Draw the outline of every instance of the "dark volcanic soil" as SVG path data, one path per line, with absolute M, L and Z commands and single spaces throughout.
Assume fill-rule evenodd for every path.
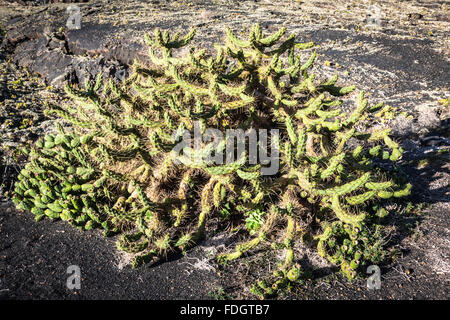
M 0 53 L 0 198 L 0 299 L 193 299 L 252 298 L 247 286 L 272 265 L 260 251 L 225 268 L 219 268 L 212 259 L 220 248 L 231 248 L 237 239 L 220 234 L 212 236 L 183 257 L 173 257 L 167 262 L 134 270 L 128 264 L 127 256 L 115 250 L 114 238 L 105 238 L 97 231 L 81 232 L 62 222 L 43 221 L 35 223 L 30 213 L 16 211 L 3 194 L 10 189 L 20 166 L 20 158 L 14 157 L 14 150 L 53 129 L 55 121 L 42 116 L 43 102 L 47 100 L 60 101 L 65 98 L 60 89 L 65 82 L 82 82 L 100 72 L 114 77 L 136 58 L 148 59 L 141 35 L 157 26 L 182 31 L 191 27 L 198 29 L 195 45 L 211 48 L 214 42 L 222 41 L 225 26 L 244 33 L 255 21 L 259 21 L 265 30 L 272 31 L 284 25 L 301 40 L 312 41 L 320 45 L 316 68 L 324 75 L 338 74 L 343 83 L 353 83 L 370 94 L 371 103 L 382 101 L 397 108 L 397 116 L 391 120 L 395 139 L 400 142 L 405 150 L 401 166 L 415 186 L 410 200 L 415 204 L 426 203 L 424 209 L 407 212 L 404 207 L 393 208 L 390 223 L 392 234 L 388 244 L 393 257 L 381 266 L 382 276 L 381 290 L 367 290 L 365 278 L 348 283 L 329 265 L 308 248 L 297 247 L 299 263 L 313 274 L 304 285 L 280 295 L 281 299 L 450 299 L 449 156 L 450 138 L 448 101 L 450 76 L 448 31 L 450 27 L 448 8 L 444 1 L 375 1 L 381 12 L 381 29 L 367 28 L 366 19 L 371 2 L 358 0 L 348 1 L 224 1 L 91 1 L 79 4 L 82 14 L 82 29 L 64 31 L 67 3 L 41 4 L 47 1 L 26 1 L 24 5 L 0 1 L 0 23 L 2 42 Z M 81 266 L 81 290 L 72 291 L 66 288 L 67 268 L 71 265 Z M 257 267 L 249 270 L 249 261 Z
M 30 213 L 13 211 L 9 203 L 1 203 L 0 208 L 0 231 L 1 235 L 0 252 L 0 298 L 5 299 L 203 299 L 212 298 L 207 294 L 216 288 L 217 281 L 215 272 L 192 267 L 194 257 L 200 256 L 198 252 L 192 252 L 190 259 L 182 258 L 152 267 L 144 267 L 134 271 L 127 263 L 126 256 L 116 253 L 114 241 L 105 237 L 99 232 L 81 232 L 61 221 L 55 222 L 48 220 L 36 223 Z M 81 290 L 70 290 L 65 286 L 68 277 L 67 268 L 72 265 L 78 265 L 81 270 Z

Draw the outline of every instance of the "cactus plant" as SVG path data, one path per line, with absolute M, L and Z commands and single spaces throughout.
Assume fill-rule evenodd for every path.
M 149 262 L 174 250 L 185 250 L 204 237 L 209 217 L 213 215 L 237 215 L 249 229 L 250 239 L 238 245 L 234 251 L 218 255 L 217 260 L 225 263 L 238 258 L 259 246 L 273 242 L 273 248 L 285 250 L 285 258 L 270 280 L 260 280 L 251 291 L 261 295 L 271 294 L 302 276 L 302 271 L 295 259 L 295 243 L 301 239 L 301 231 L 310 233 L 320 255 L 339 266 L 349 278 L 354 278 L 358 269 L 367 261 L 378 261 L 382 255 L 379 216 L 371 208 L 374 203 L 408 195 L 411 187 L 392 176 L 389 181 L 377 165 L 378 161 L 395 162 L 403 151 L 389 136 L 389 129 L 372 130 L 366 125 L 380 105 L 370 106 L 362 90 L 357 94 L 356 107 L 352 112 L 344 112 L 342 97 L 354 94 L 356 86 L 339 86 L 337 76 L 321 81 L 312 71 L 316 51 L 305 61 L 298 52 L 314 47 L 314 43 L 297 43 L 294 34 L 283 39 L 286 28 L 265 37 L 257 23 L 246 40 L 239 39 L 231 30 L 227 30 L 225 44 L 216 46 L 216 53 L 192 47 L 186 56 L 176 57 L 173 52 L 189 45 L 195 34 L 195 29 L 183 36 L 156 29 L 153 34 L 145 37 L 152 63 L 151 67 L 135 60 L 130 78 L 122 82 L 104 81 L 100 74 L 94 82 L 87 81 L 84 89 L 66 86 L 66 91 L 75 103 L 63 106 L 47 105 L 47 114 L 58 116 L 73 124 L 73 130 L 67 133 L 59 125 L 58 134 L 44 136 L 29 152 L 29 162 L 22 171 L 16 184 L 14 201 L 19 208 L 32 211 L 38 221 L 46 216 L 51 219 L 60 218 L 82 229 L 103 228 L 107 234 L 119 233 L 118 248 L 135 255 L 134 266 Z M 199 148 L 184 148 L 189 156 L 178 156 L 173 149 L 182 133 L 197 128 L 203 133 L 210 127 L 225 133 L 227 128 L 280 128 L 280 170 L 273 176 L 260 175 L 260 165 L 250 164 L 246 153 L 231 163 L 216 165 L 203 160 L 205 155 L 224 147 L 204 144 Z M 279 227 L 284 226 L 281 240 L 271 237 Z

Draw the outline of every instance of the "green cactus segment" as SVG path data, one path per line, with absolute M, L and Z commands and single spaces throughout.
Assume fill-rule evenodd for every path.
M 325 258 L 336 265 L 340 265 L 342 271 L 349 279 L 353 279 L 356 275 L 357 270 L 364 264 L 382 261 L 384 257 L 385 253 L 381 245 L 380 237 L 381 235 L 381 226 L 376 224 L 361 223 L 354 225 L 343 223 L 345 222 L 337 221 L 325 227 L 324 235 L 327 232 L 327 237 L 318 236 L 318 242 L 317 247 L 319 255 Z
M 392 187 L 395 184 L 391 181 L 388 181 L 384 182 L 377 182 L 379 183 L 373 182 L 369 182 L 365 184 L 365 187 L 368 189 L 377 191 L 378 190 L 384 190 Z
M 320 175 L 321 179 L 325 179 L 329 178 L 332 174 L 334 174 L 337 169 L 339 164 L 342 162 L 345 157 L 345 153 L 341 153 L 341 154 L 335 156 L 330 159 L 328 167 L 324 170 L 322 171 Z
M 365 213 L 361 213 L 357 215 L 354 215 L 345 211 L 342 207 L 340 203 L 339 196 L 336 194 L 332 196 L 331 201 L 331 207 L 334 212 L 339 219 L 343 222 L 349 224 L 353 224 L 351 225 L 357 224 L 361 222 L 366 218 L 366 214 Z
M 412 187 L 412 185 L 408 183 L 403 189 L 396 191 L 393 193 L 394 197 L 398 198 L 402 197 L 406 197 L 406 196 L 410 195 Z
M 303 273 L 296 260 L 296 244 L 300 238 L 316 243 L 319 254 L 340 267 L 344 274 L 352 279 L 363 264 L 381 259 L 382 227 L 374 221 L 381 215 L 371 209 L 375 200 L 381 209 L 385 199 L 393 200 L 411 194 L 411 184 L 401 185 L 395 175 L 377 167 L 376 161 L 393 162 L 401 157 L 402 149 L 390 136 L 389 127 L 369 132 L 368 127 L 379 104 L 369 108 L 363 90 L 358 93 L 354 110 L 341 107 L 356 86 L 339 86 L 337 75 L 319 82 L 313 66 L 317 55 L 312 43 L 297 43 L 294 35 L 286 35 L 286 27 L 266 35 L 257 23 L 251 29 L 246 40 L 227 28 L 224 45 L 215 45 L 215 52 L 193 47 L 186 52 L 187 44 L 191 45 L 196 30 L 183 35 L 157 29 L 145 36 L 152 67 L 135 60 L 131 68 L 131 75 L 123 81 L 103 80 L 101 74 L 81 88 L 67 85 L 65 90 L 71 102 L 64 105 L 47 104 L 45 113 L 72 123 L 70 130 L 57 123 L 56 132 L 39 139 L 28 153 L 28 162 L 21 171 L 15 184 L 13 201 L 18 208 L 31 212 L 37 221 L 47 218 L 64 220 L 82 230 L 103 228 L 105 235 L 119 234 L 116 247 L 134 256 L 133 267 L 158 260 L 173 251 L 184 251 L 206 236 L 211 221 L 232 219 L 242 223 L 241 230 L 250 236 L 233 250 L 217 256 L 219 261 L 232 263 L 235 259 L 251 254 L 257 249 L 270 247 L 284 257 L 273 275 L 257 282 L 251 291 L 261 296 L 268 296 L 293 283 L 301 281 Z M 279 129 L 279 135 L 266 142 L 257 140 L 258 160 L 245 150 L 231 150 L 237 157 L 225 162 L 229 155 L 219 158 L 228 146 L 227 129 L 274 129 Z M 268 147 L 278 145 L 278 170 L 273 175 L 265 176 L 263 155 L 274 154 Z M 221 141 L 193 141 L 179 148 L 185 137 L 199 132 L 206 136 L 211 128 L 226 138 Z M 248 145 L 256 143 L 248 137 Z M 316 237 L 305 237 L 308 232 Z
M 369 191 L 355 196 L 347 197 L 345 198 L 348 204 L 349 203 L 351 205 L 358 205 L 362 204 L 367 201 L 368 201 L 374 197 L 377 194 L 376 191 Z
M 313 192 L 319 195 L 324 196 L 345 195 L 351 193 L 364 186 L 364 184 L 370 179 L 371 173 L 367 172 L 360 177 L 354 180 L 343 185 L 327 189 L 315 190 Z

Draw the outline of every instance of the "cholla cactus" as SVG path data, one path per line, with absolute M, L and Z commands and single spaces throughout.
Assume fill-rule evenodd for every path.
M 135 61 L 130 77 L 121 84 L 110 80 L 104 84 L 101 76 L 81 90 L 67 86 L 65 91 L 76 103 L 70 106 L 49 105 L 46 113 L 57 115 L 73 124 L 74 131 L 66 134 L 60 126 L 58 135 L 49 135 L 37 142 L 30 154 L 30 160 L 19 176 L 14 200 L 20 208 L 31 211 L 37 217 L 60 218 L 86 230 L 99 225 L 109 233 L 121 233 L 117 248 L 136 254 L 134 266 L 150 261 L 172 250 L 184 250 L 204 237 L 208 217 L 230 208 L 251 226 L 252 238 L 236 247 L 234 252 L 218 255 L 218 262 L 226 262 L 238 258 L 259 246 L 272 243 L 272 249 L 285 251 L 285 257 L 270 281 L 259 281 L 252 290 L 259 295 L 270 294 L 289 283 L 298 280 L 302 273 L 294 257 L 294 244 L 306 233 L 311 235 L 320 255 L 340 266 L 348 277 L 353 278 L 361 264 L 381 258 L 380 226 L 376 222 L 381 211 L 373 211 L 374 202 L 409 195 L 411 184 L 402 185 L 392 176 L 389 180 L 376 165 L 377 161 L 397 161 L 403 151 L 389 136 L 389 129 L 367 132 L 364 125 L 383 104 L 370 106 L 362 91 L 357 94 L 356 107 L 351 113 L 343 112 L 341 97 L 353 93 L 355 86 L 337 86 L 337 76 L 320 82 L 311 71 L 316 51 L 305 62 L 296 51 L 312 48 L 313 43 L 296 43 L 294 34 L 283 39 L 285 28 L 265 37 L 257 23 L 246 40 L 239 39 L 228 29 L 224 46 L 217 45 L 215 54 L 192 48 L 186 56 L 176 57 L 174 51 L 188 45 L 196 32 L 192 31 L 183 37 L 156 29 L 153 36 L 146 36 L 152 68 Z M 225 147 L 204 144 L 200 148 L 184 148 L 192 157 L 180 157 L 172 150 L 185 130 L 193 130 L 197 124 L 204 133 L 207 127 L 224 131 L 228 128 L 281 128 L 280 172 L 272 176 L 261 176 L 260 165 L 250 165 L 246 153 L 232 163 L 217 166 L 202 160 L 204 156 Z

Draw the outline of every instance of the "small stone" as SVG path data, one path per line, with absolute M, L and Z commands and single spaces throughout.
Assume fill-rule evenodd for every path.
M 423 15 L 419 13 L 409 13 L 408 16 L 409 19 L 412 20 L 418 20 L 423 18 Z

